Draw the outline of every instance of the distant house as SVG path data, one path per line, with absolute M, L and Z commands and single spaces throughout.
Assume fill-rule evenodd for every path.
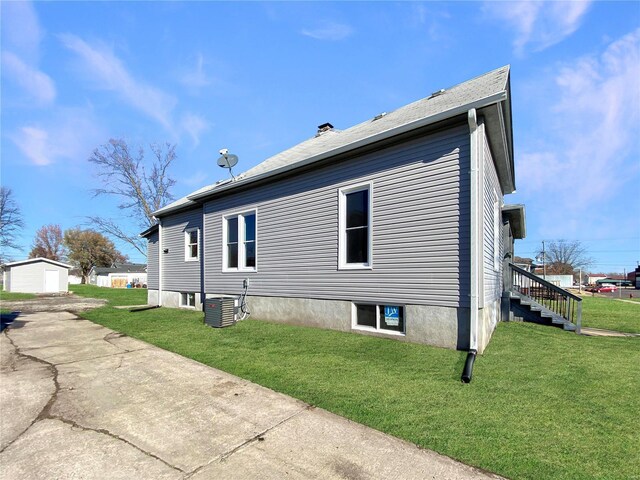
M 82 282 L 82 273 L 80 269 L 78 268 L 72 268 L 69 272 L 68 279 L 68 283 L 72 285 L 77 284 L 81 284 Z
M 313 137 L 266 160 L 237 177 L 207 186 L 153 213 L 160 223 L 140 234 L 148 240 L 149 304 L 200 309 L 208 296 L 241 294 L 247 286 L 249 308 L 254 318 L 349 331 L 452 348 L 484 350 L 503 312 L 504 275 L 513 256 L 514 239 L 525 237 L 524 206 L 504 204 L 504 195 L 515 191 L 511 114 L 510 71 L 508 65 L 390 112 L 380 114 L 346 130 L 337 130 L 329 122 L 319 126 Z
M 637 289 L 640 289 L 640 266 L 636 267 L 635 271 L 630 272 L 629 276 L 630 278 L 629 279 L 634 287 Z
M 524 257 L 515 256 L 512 261 L 514 265 L 523 269 L 530 272 L 534 270 L 534 263 L 533 259 Z
M 3 277 L 4 289 L 9 292 L 38 293 L 56 293 L 68 291 L 68 273 L 72 266 L 59 262 L 44 258 L 39 257 L 30 259 L 8 263 L 3 265 Z
M 574 282 L 573 275 L 569 274 L 564 275 L 552 274 L 547 274 L 546 276 L 535 273 L 541 276 L 547 281 L 553 284 L 562 288 L 567 288 L 572 287 Z
M 588 275 L 587 279 L 587 283 L 590 285 L 594 285 L 600 280 L 607 278 L 607 275 L 606 275 L 602 273 L 592 273 Z
M 96 285 L 101 287 L 120 288 L 127 288 L 128 285 L 132 287 L 146 287 L 147 281 L 147 266 L 144 264 L 115 264 L 111 267 L 93 267 L 89 273 L 89 284 Z

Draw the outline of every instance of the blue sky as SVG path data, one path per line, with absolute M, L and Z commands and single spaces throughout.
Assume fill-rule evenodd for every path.
M 14 258 L 26 258 L 36 230 L 44 224 L 59 224 L 64 229 L 84 224 L 87 215 L 118 216 L 115 199 L 93 197 L 90 189 L 98 186 L 93 165 L 86 161 L 93 149 L 113 138 L 123 138 L 133 144 L 176 143 L 178 158 L 171 171 L 177 182 L 173 193 L 177 198 L 228 175 L 214 163 L 223 146 L 240 157 L 237 173 L 314 135 L 318 124 L 330 122 L 340 130 L 506 64 L 512 65 L 512 97 L 517 193 L 506 197 L 507 202 L 527 205 L 527 238 L 516 243 L 516 255 L 532 256 L 543 240 L 581 240 L 595 260 L 592 271 L 614 272 L 635 267 L 640 258 L 640 2 L 556 2 L 530 1 L 522 2 L 425 3 L 411 2 L 305 3 L 2 2 L 1 184 L 11 188 L 27 222 Z M 119 245 L 134 260 L 143 261 L 135 252 Z

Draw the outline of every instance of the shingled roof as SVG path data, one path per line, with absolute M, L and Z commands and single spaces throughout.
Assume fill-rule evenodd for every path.
M 310 164 L 375 142 L 387 138 L 464 114 L 471 108 L 481 109 L 498 106 L 490 111 L 484 112 L 485 116 L 496 115 L 502 117 L 492 125 L 488 122 L 488 132 L 498 156 L 504 156 L 505 168 L 498 168 L 500 179 L 507 193 L 515 189 L 512 164 L 513 162 L 511 134 L 511 114 L 509 94 L 509 82 L 510 66 L 504 66 L 465 82 L 444 90 L 438 90 L 436 93 L 391 112 L 380 115 L 344 130 L 330 129 L 271 157 L 236 177 L 235 181 L 225 180 L 204 187 L 168 205 L 153 214 L 159 216 L 194 205 L 210 196 L 229 190 L 248 183 Z M 507 126 L 508 132 L 498 132 L 500 123 Z
M 147 269 L 147 264 L 116 264 L 111 267 L 93 267 L 92 271 L 98 275 L 102 274 L 117 273 L 146 273 Z

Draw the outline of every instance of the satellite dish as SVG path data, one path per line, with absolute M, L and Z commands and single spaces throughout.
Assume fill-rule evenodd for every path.
M 220 151 L 221 157 L 217 161 L 218 166 L 229 169 L 229 171 L 233 179 L 235 180 L 235 176 L 233 174 L 232 169 L 238 162 L 238 156 L 233 154 L 229 154 L 227 149 L 221 149 Z
M 238 156 L 233 154 L 222 155 L 217 161 L 217 163 L 220 167 L 227 168 L 231 168 L 237 164 L 238 160 Z

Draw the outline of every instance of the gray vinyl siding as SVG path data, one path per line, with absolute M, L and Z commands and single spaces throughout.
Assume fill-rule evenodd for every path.
M 207 202 L 205 206 L 205 292 L 210 293 L 240 293 L 243 278 L 250 278 L 250 295 L 435 305 L 456 307 L 469 305 L 469 139 L 468 128 L 464 125 L 316 169 Z M 373 268 L 369 270 L 338 270 L 338 189 L 362 182 L 373 182 Z M 257 272 L 222 272 L 222 216 L 253 209 L 257 209 Z
M 484 176 L 483 197 L 483 277 L 485 305 L 501 297 L 502 291 L 502 257 L 503 247 L 501 209 L 504 201 L 495 166 L 486 136 L 484 136 L 483 161 Z M 496 197 L 498 201 L 499 209 L 498 217 L 500 227 L 496 230 L 494 219 L 494 202 Z M 494 236 L 498 237 L 498 252 L 495 253 Z M 494 260 L 495 256 L 499 256 L 498 267 L 496 271 Z
M 147 251 L 147 284 L 149 289 L 159 289 L 159 236 L 158 231 L 148 236 Z
M 202 229 L 202 207 L 168 216 L 162 219 L 162 250 L 170 250 L 166 254 L 161 251 L 163 265 L 162 272 L 162 287 L 163 291 L 201 292 L 201 266 L 200 261 L 185 261 L 185 230 L 193 228 L 199 228 L 199 255 L 201 259 Z

